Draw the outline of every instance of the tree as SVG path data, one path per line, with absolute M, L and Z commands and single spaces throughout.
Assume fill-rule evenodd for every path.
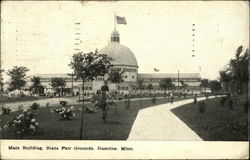
M 60 97 L 62 94 L 62 88 L 64 88 L 66 84 L 66 83 L 65 79 L 56 77 L 52 77 L 51 80 L 50 86 L 51 85 L 58 93 L 60 90 Z
M 227 92 L 229 92 L 230 88 L 230 82 L 232 78 L 231 77 L 230 72 L 229 74 L 228 70 L 224 69 L 224 70 L 219 71 L 220 77 L 220 81 L 222 85 L 222 89 L 223 89 Z
M 3 90 L 3 84 L 4 86 L 3 80 L 2 73 L 5 71 L 1 69 L 0 72 L 0 91 L 2 94 Z
M 206 89 L 209 85 L 209 80 L 207 79 L 201 79 L 201 83 L 200 86 L 203 90 L 206 94 Z
M 125 71 L 119 71 L 121 72 L 114 70 L 116 69 L 112 68 L 109 73 L 108 81 L 110 81 L 112 83 L 116 84 L 120 83 L 124 81 L 122 76 L 124 72 Z M 117 115 L 118 108 L 117 107 L 119 106 L 116 105 L 116 113 Z
M 164 96 L 166 99 L 166 92 L 167 88 L 168 90 L 174 86 L 172 82 L 172 79 L 170 78 L 164 78 L 160 83 L 159 85 L 161 86 L 159 87 L 164 89 Z
M 73 96 L 74 95 L 73 90 L 74 77 L 74 73 L 68 73 L 67 75 L 71 77 L 71 95 Z
M 249 55 L 249 51 L 247 48 L 244 54 L 243 51 L 243 46 L 239 46 L 236 51 L 235 56 L 235 57 L 230 60 L 228 66 L 223 70 L 219 72 L 220 74 L 220 80 L 222 83 L 224 88 L 226 88 L 231 91 L 232 92 L 237 92 L 241 94 L 242 94 L 245 87 L 242 87 L 248 83 L 248 65 Z
M 87 81 L 92 81 L 98 77 L 99 76 L 103 76 L 109 72 L 109 70 L 112 66 L 110 62 L 111 60 L 112 59 L 105 54 L 98 54 L 96 49 L 95 53 L 92 52 L 88 53 L 82 53 L 82 52 L 74 54 L 71 61 L 69 65 L 73 70 L 77 79 L 81 79 L 82 80 L 83 92 L 84 94 L 84 82 Z M 80 135 L 80 139 L 82 139 L 83 112 L 85 108 L 84 103 L 84 95 L 83 97 L 83 101 L 81 118 Z
M 26 74 L 29 70 L 29 69 L 23 66 L 14 66 L 13 69 L 9 70 L 8 69 L 7 75 L 11 76 L 10 77 L 10 81 L 9 88 L 10 91 L 17 89 L 19 90 L 26 85 L 26 79 L 25 81 L 26 76 Z
M 218 93 L 221 89 L 221 83 L 220 82 L 216 80 L 211 80 L 213 81 L 209 81 L 209 85 L 211 89 L 212 92 L 214 93 Z
M 182 87 L 183 90 L 184 88 L 184 92 L 189 85 L 188 84 L 182 81 L 183 82 L 181 87 Z
M 35 90 L 35 93 L 39 95 L 40 91 L 42 87 L 41 83 L 40 78 L 39 76 L 34 76 L 31 80 L 33 83 L 31 87 L 32 88 L 36 89 Z
M 151 89 L 153 89 L 153 86 L 150 82 L 147 87 L 149 91 L 149 94 L 151 94 Z
M 114 70 L 116 69 L 111 69 L 109 73 L 108 81 L 110 81 L 110 82 L 115 84 L 123 82 L 123 80 L 122 76 L 124 72 L 125 71 L 119 71 L 121 72 Z
M 143 84 L 143 80 L 139 80 L 137 81 L 138 89 L 140 89 L 141 93 L 140 91 L 140 106 L 142 106 L 142 94 Z

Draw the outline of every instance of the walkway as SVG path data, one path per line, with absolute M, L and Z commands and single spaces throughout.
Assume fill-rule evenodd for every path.
M 193 102 L 193 98 L 188 100 L 184 100 L 175 102 L 173 104 L 169 103 L 156 106 L 140 110 L 133 125 L 128 139 L 126 140 L 172 140 L 170 141 L 179 140 L 184 141 L 188 140 L 201 141 L 202 139 L 192 130 L 184 123 L 170 111 L 172 109 L 182 105 L 188 104 Z M 202 97 L 204 98 L 197 98 L 197 101 L 203 100 L 206 98 Z

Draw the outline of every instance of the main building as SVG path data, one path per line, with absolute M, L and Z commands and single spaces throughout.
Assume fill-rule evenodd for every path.
M 142 74 L 138 73 L 138 65 L 136 57 L 134 53 L 127 47 L 121 44 L 120 43 L 120 35 L 118 31 L 114 30 L 111 34 L 111 38 L 109 44 L 98 51 L 101 54 L 106 54 L 113 59 L 111 62 L 115 70 L 123 72 L 123 82 L 119 84 L 113 84 L 109 83 L 109 87 L 111 91 L 116 91 L 123 94 L 133 94 L 139 91 L 138 82 L 142 83 L 142 87 L 140 87 L 140 90 L 144 92 L 153 92 L 155 93 L 160 92 L 164 92 L 160 85 L 161 81 L 167 78 L 170 78 L 175 86 L 170 89 L 173 90 L 184 90 L 190 93 L 195 93 L 199 92 L 200 82 L 201 78 L 199 73 L 180 73 L 182 74 L 174 73 L 169 74 L 167 73 L 152 73 Z M 81 80 L 77 81 L 72 77 L 67 74 L 37 74 L 29 77 L 28 87 L 32 84 L 30 80 L 33 76 L 39 76 L 41 80 L 42 85 L 44 88 L 44 94 L 50 94 L 56 92 L 51 88 L 50 82 L 52 77 L 57 77 L 64 78 L 66 82 L 65 88 L 63 89 L 66 94 L 70 94 L 72 91 L 76 94 L 82 94 L 83 88 Z M 84 86 L 84 94 L 89 95 L 94 93 L 102 87 L 104 81 L 107 77 L 99 77 L 95 80 L 91 82 L 86 82 Z M 185 83 L 185 89 L 183 87 Z

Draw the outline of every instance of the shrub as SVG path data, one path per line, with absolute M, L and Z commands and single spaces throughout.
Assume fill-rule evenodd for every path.
M 18 111 L 21 112 L 23 112 L 23 105 L 21 103 L 18 107 Z
M 154 105 L 156 101 L 156 97 L 155 96 L 151 98 L 153 99 L 151 100 Z
M 206 112 L 206 107 L 204 102 L 203 101 L 199 103 L 199 107 L 197 108 L 199 108 L 199 112 L 202 113 Z
M 14 120 L 9 121 L 5 124 L 4 129 L 11 129 L 16 134 L 22 134 L 20 135 L 29 134 L 35 134 L 37 132 L 38 122 L 35 118 L 34 114 L 32 112 L 25 110 L 27 111 L 24 111 L 13 119 Z
M 130 98 L 125 97 L 127 98 L 125 98 L 125 103 L 126 109 L 129 109 L 130 107 Z
M 230 97 L 227 101 L 227 108 L 231 110 L 233 109 L 233 99 L 231 98 Z
M 34 102 L 30 107 L 30 109 L 35 110 L 37 110 L 40 106 L 40 104 L 36 102 Z
M 244 112 L 247 113 L 248 113 L 249 103 L 247 100 L 244 104 Z
M 221 108 L 222 107 L 224 107 L 227 100 L 226 96 L 225 98 L 224 96 L 220 101 Z
M 59 102 L 61 106 L 66 106 L 67 105 L 67 101 L 61 101 Z
M 2 111 L 2 115 L 9 115 L 11 111 L 12 110 L 8 107 L 6 107 L 2 105 L 1 107 Z
M 195 96 L 193 103 L 196 104 L 197 102 L 197 98 Z
M 72 105 L 70 108 L 60 107 L 56 108 L 52 108 L 51 111 L 51 113 L 55 113 L 61 116 L 62 119 L 66 120 L 70 120 L 71 118 L 72 117 L 76 115 L 74 112 L 74 108 Z

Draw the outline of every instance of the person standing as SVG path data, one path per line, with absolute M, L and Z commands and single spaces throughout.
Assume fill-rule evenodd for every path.
M 107 112 L 107 101 L 109 90 L 109 88 L 107 84 L 107 82 L 105 79 L 104 84 L 101 88 L 101 94 L 102 98 L 101 107 L 103 111 L 102 118 L 104 123 L 106 122 Z
M 170 94 L 171 104 L 173 104 L 174 98 L 173 93 L 171 91 Z

